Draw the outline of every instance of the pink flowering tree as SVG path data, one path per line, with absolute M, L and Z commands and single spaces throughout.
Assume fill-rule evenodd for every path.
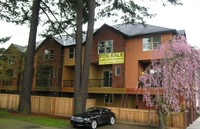
M 164 118 L 168 115 L 171 110 L 177 112 L 181 111 L 181 104 L 184 103 L 186 108 L 192 103 L 195 105 L 198 98 L 198 89 L 200 89 L 200 51 L 188 44 L 184 36 L 175 36 L 174 39 L 163 44 L 157 49 L 153 53 L 152 61 L 151 63 L 140 78 L 141 83 L 142 83 L 145 90 L 144 97 L 144 101 L 145 99 L 147 105 L 155 108 L 159 117 L 159 129 L 165 129 L 165 123 Z M 153 88 L 154 93 L 151 92 Z

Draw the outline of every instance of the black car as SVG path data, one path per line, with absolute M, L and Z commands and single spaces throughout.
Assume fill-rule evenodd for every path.
M 91 128 L 92 129 L 96 129 L 97 127 L 97 126 L 105 124 L 109 124 L 113 125 L 115 122 L 115 115 L 110 109 L 102 107 L 90 107 L 92 108 L 88 108 L 86 112 L 80 114 L 76 114 L 71 117 L 71 122 L 70 120 L 71 124 L 75 127 L 80 126 L 87 126 Z

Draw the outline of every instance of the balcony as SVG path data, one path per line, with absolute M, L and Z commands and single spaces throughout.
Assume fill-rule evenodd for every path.
M 51 87 L 52 85 L 52 80 L 37 80 L 36 82 L 36 86 L 43 87 Z
M 116 94 L 123 94 L 125 90 L 124 88 L 118 88 L 112 87 L 112 80 L 110 79 L 89 79 L 88 88 L 88 93 L 94 93 L 113 94 L 111 93 Z M 74 92 L 74 80 L 64 80 L 63 83 L 63 91 L 70 92 Z
M 3 79 L 0 83 L 0 86 L 12 86 L 12 79 L 11 81 L 9 80 L 10 81 L 4 80 Z
M 107 79 L 89 79 L 88 87 L 100 87 L 98 88 L 103 87 L 112 87 L 112 83 L 111 80 Z M 76 80 L 64 80 L 63 83 L 63 87 L 74 87 L 74 81 Z
M 36 83 L 35 87 L 32 89 L 39 91 L 60 91 L 61 89 L 61 87 L 59 86 L 53 86 L 52 84 L 52 80 L 44 80 L 46 81 L 42 80 L 37 80 Z

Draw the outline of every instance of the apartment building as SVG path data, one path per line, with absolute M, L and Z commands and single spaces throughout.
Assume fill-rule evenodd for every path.
M 1 56 L 0 61 L 1 61 L 0 70 L 0 90 L 4 91 L 3 92 L 7 91 L 10 92 L 14 92 L 18 90 L 21 83 L 23 70 L 24 56 L 26 50 L 26 46 L 22 46 L 15 44 L 11 44 L 3 53 Z
M 61 91 L 63 64 L 65 46 L 61 39 L 62 37 L 57 38 L 47 37 L 46 39 L 37 43 L 36 52 L 35 50 L 34 67 L 34 74 L 32 88 L 32 93 L 38 95 L 54 95 L 58 96 Z
M 138 80 L 142 73 L 151 62 L 152 51 L 158 47 L 162 43 L 164 43 L 169 40 L 175 35 L 180 34 L 185 34 L 185 31 L 178 31 L 174 29 L 165 28 L 151 25 L 144 26 L 139 24 L 125 24 L 110 26 L 105 24 L 101 27 L 95 31 L 94 35 L 92 51 L 90 71 L 88 90 L 88 97 L 91 98 L 96 99 L 96 104 L 100 106 L 112 106 L 116 107 L 139 108 L 146 108 L 145 104 L 142 97 L 143 91 L 139 84 Z M 63 69 L 63 80 L 62 91 L 73 94 L 74 80 L 75 58 L 75 47 L 76 46 L 72 45 L 65 48 L 64 62 Z
M 138 80 L 142 73 L 151 62 L 152 51 L 156 49 L 160 44 L 172 39 L 173 36 L 178 34 L 185 35 L 185 31 L 178 31 L 173 29 L 150 25 L 132 24 L 122 24 L 110 26 L 105 24 L 94 32 L 91 60 L 88 90 L 88 97 L 91 98 L 96 99 L 96 105 L 101 106 L 126 107 L 127 108 L 138 108 L 142 109 L 147 108 L 143 100 L 143 90 Z M 32 88 L 33 94 L 45 95 L 73 97 L 74 88 L 75 72 L 75 39 L 68 36 L 63 36 L 54 38 L 50 37 L 39 43 L 35 55 L 33 84 Z M 82 51 L 84 52 L 84 41 Z M 84 35 L 82 39 L 85 39 Z

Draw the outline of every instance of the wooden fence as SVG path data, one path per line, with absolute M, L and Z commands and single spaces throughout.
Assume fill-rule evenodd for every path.
M 73 113 L 73 98 L 59 97 L 54 97 L 36 96 L 32 96 L 31 98 L 32 112 L 37 113 L 41 113 L 53 115 L 64 116 L 71 116 Z M 158 117 L 155 111 L 154 110 L 150 110 L 130 109 L 125 108 L 107 107 L 109 108 L 114 112 L 116 116 L 116 120 L 121 123 L 126 123 L 139 125 L 152 126 L 157 126 L 158 124 Z M 186 115 L 183 113 L 171 113 L 169 117 L 167 119 L 167 125 L 169 129 L 185 129 L 187 125 L 186 124 Z M 19 102 L 19 95 L 7 94 L 0 94 L 0 108 L 10 109 L 13 110 L 17 110 Z M 87 108 L 90 107 L 95 106 L 95 100 L 93 99 L 88 99 L 87 102 Z
M 126 123 L 138 125 L 153 126 L 158 126 L 158 116 L 155 110 L 148 110 L 134 109 L 120 108 L 112 107 L 108 107 L 115 113 L 117 121 L 122 123 Z M 186 114 L 184 113 L 171 113 L 167 119 L 166 120 L 166 124 L 168 128 L 169 129 L 185 129 L 187 126 L 186 118 Z
M 73 98 L 61 97 L 55 97 L 37 96 L 31 96 L 31 111 L 34 113 L 42 113 L 52 115 L 66 116 L 67 117 L 71 116 L 73 113 Z M 0 108 L 10 109 L 13 110 L 17 110 L 19 103 L 19 95 L 9 94 L 0 94 Z M 86 108 L 95 106 L 95 100 L 93 99 L 88 99 L 87 101 Z

